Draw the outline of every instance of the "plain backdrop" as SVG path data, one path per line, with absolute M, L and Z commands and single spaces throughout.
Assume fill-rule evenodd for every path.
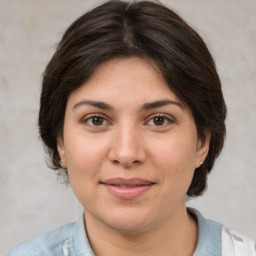
M 37 124 L 41 75 L 63 33 L 73 20 L 89 9 L 97 5 L 101 1 L 71 0 L 0 0 L 0 208 L 0 256 L 16 244 L 48 230 L 67 223 L 76 221 L 82 212 L 82 208 L 73 195 L 71 189 L 57 181 L 55 173 L 46 167 L 43 148 L 38 137 Z M 214 57 L 222 81 L 224 94 L 228 108 L 227 131 L 226 143 L 222 154 L 218 160 L 209 178 L 208 190 L 202 198 L 190 201 L 189 205 L 198 208 L 205 216 L 223 223 L 229 227 L 234 228 L 256 238 L 256 206 L 255 202 L 256 194 L 256 98 L 256 0 L 171 0 L 162 1 L 178 12 L 197 30 L 207 43 Z

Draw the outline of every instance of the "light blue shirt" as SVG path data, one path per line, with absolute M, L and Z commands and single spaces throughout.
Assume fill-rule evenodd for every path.
M 33 239 L 23 243 L 15 247 L 8 253 L 4 256 L 94 256 L 87 237 L 83 214 L 77 223 L 68 224 L 38 236 Z M 205 219 L 196 209 L 190 209 L 196 216 L 198 224 L 198 241 L 194 256 L 222 256 L 222 225 L 214 221 Z

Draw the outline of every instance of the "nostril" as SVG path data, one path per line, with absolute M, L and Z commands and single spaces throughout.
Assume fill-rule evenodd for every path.
M 121 161 L 114 159 L 116 160 L 114 160 L 111 162 L 115 165 L 121 165 L 125 168 L 130 168 L 134 166 L 138 165 L 142 162 L 138 160 L 136 160 L 129 162 Z
M 118 160 L 114 160 L 113 163 L 115 164 L 119 164 L 119 161 Z
M 117 166 L 118 165 L 122 166 L 125 168 L 130 168 L 139 165 L 145 161 L 145 157 L 146 155 L 143 146 L 132 143 L 129 140 L 129 143 L 119 143 L 118 145 L 114 144 L 110 149 L 108 156 L 108 158 L 111 162 L 112 164 Z

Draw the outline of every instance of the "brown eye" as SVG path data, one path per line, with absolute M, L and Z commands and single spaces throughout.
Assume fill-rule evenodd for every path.
M 154 117 L 153 120 L 154 125 L 159 126 L 161 126 L 165 124 L 165 118 L 163 117 Z
M 163 115 L 155 115 L 157 116 L 153 116 L 147 123 L 148 125 L 153 126 L 158 126 L 158 127 L 167 125 L 173 123 L 173 121 L 170 117 Z
M 96 116 L 91 118 L 91 123 L 95 126 L 99 126 L 103 125 L 104 121 L 105 120 L 101 117 L 98 117 Z
M 89 124 L 91 126 L 97 127 L 102 126 L 107 124 L 107 122 L 105 118 L 100 116 L 91 116 L 89 117 L 82 122 Z

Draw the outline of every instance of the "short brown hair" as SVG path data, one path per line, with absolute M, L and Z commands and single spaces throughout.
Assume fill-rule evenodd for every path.
M 60 158 L 57 149 L 57 136 L 62 134 L 66 106 L 69 95 L 86 81 L 101 63 L 115 57 L 136 56 L 150 58 L 156 62 L 170 88 L 183 103 L 187 105 L 193 114 L 199 138 L 205 140 L 205 130 L 209 130 L 211 134 L 211 141 L 208 155 L 203 165 L 196 170 L 187 195 L 191 197 L 200 195 L 206 188 L 207 175 L 211 170 L 215 161 L 223 146 L 226 131 L 225 127 L 226 107 L 223 97 L 220 80 L 216 70 L 214 61 L 206 45 L 197 32 L 193 29 L 180 17 L 174 12 L 162 4 L 148 1 L 143 1 L 132 3 L 114 0 L 105 3 L 84 14 L 69 27 L 60 42 L 54 55 L 47 66 L 43 76 L 39 117 L 39 130 L 50 160 L 50 168 L 59 169 Z

